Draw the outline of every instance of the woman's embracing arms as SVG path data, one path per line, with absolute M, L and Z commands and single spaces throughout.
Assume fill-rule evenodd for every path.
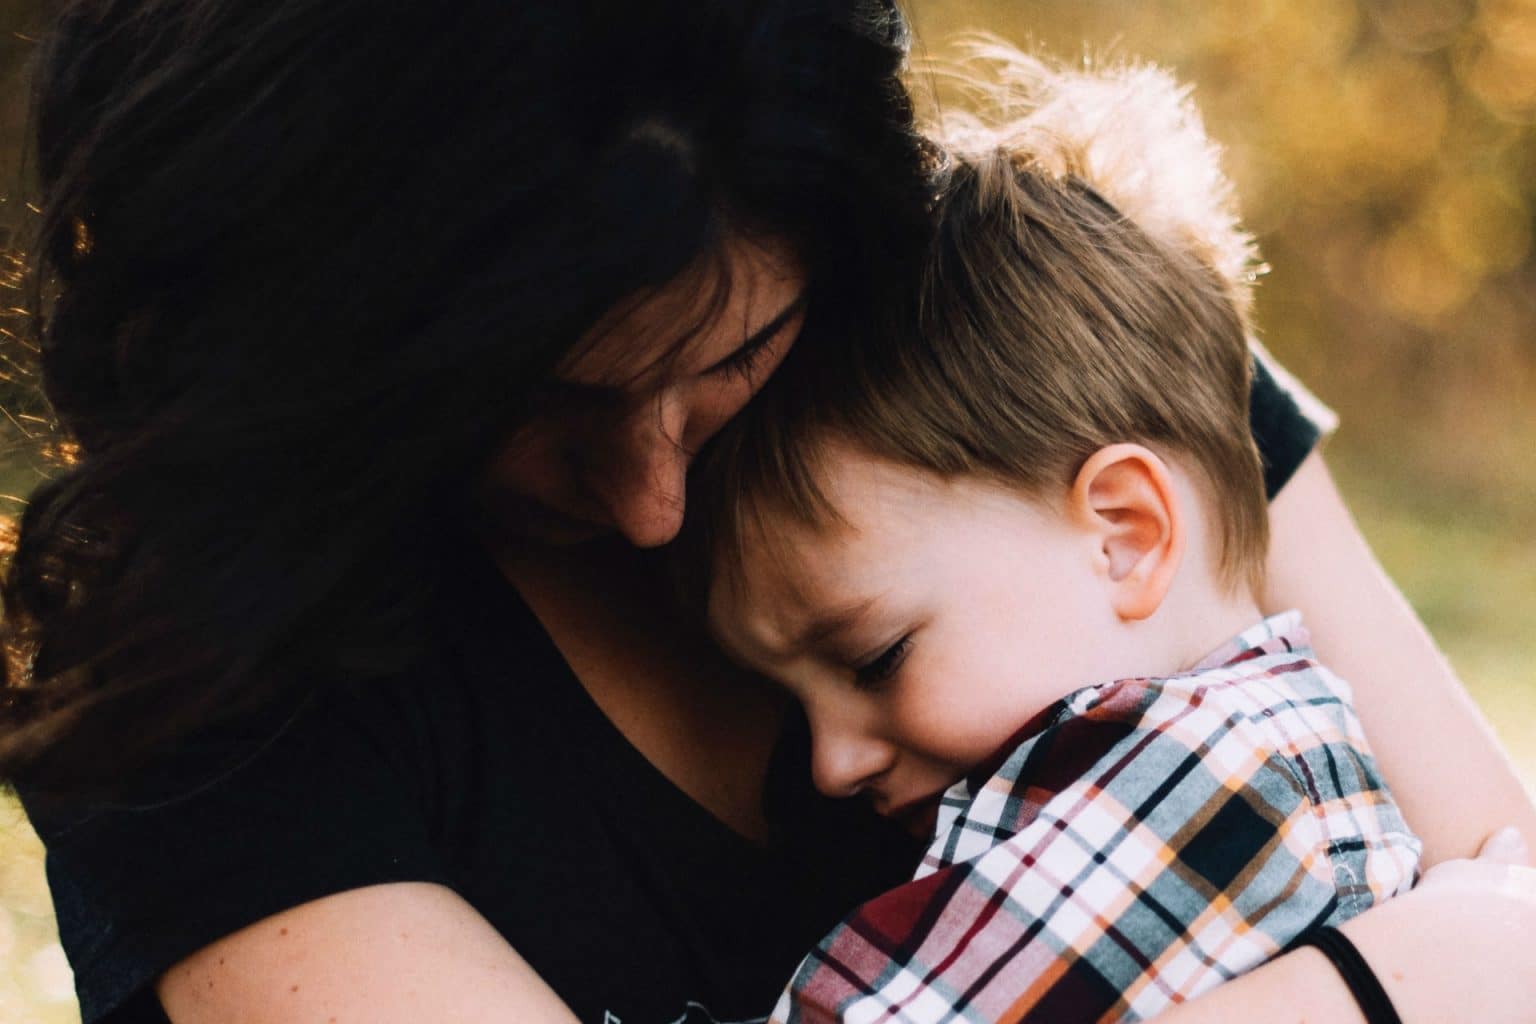
M 383 1024 L 418 1024 L 422 1021 L 486 1022 L 526 1021 L 532 1024 L 575 1024 L 575 1016 L 524 960 L 469 904 L 448 888 L 436 884 L 394 883 L 335 894 L 274 915 L 209 945 L 172 967 L 158 982 L 156 990 L 172 1024 L 288 1024 L 295 1021 Z
M 1424 840 L 1424 863 L 1432 866 L 1417 889 L 1358 916 L 1340 928 L 1362 952 L 1404 1021 L 1474 1020 L 1493 1023 L 1531 1020 L 1536 998 L 1536 976 L 1529 971 L 1531 950 L 1536 944 L 1536 874 L 1524 845 L 1501 834 L 1470 861 L 1479 840 L 1513 822 L 1525 836 L 1536 835 L 1536 809 L 1486 723 L 1406 601 L 1378 564 L 1340 497 L 1320 455 L 1312 453 L 1273 502 L 1265 609 L 1303 608 L 1319 655 L 1351 683 L 1360 718 L 1405 817 Z M 1233 1020 L 1354 1024 L 1365 1019 L 1335 967 L 1314 948 L 1289 953 L 1159 1018 L 1177 1024 L 1216 1024 Z
M 1536 809 L 1489 728 L 1420 621 L 1382 569 L 1352 519 L 1319 454 L 1313 452 L 1271 504 L 1271 545 L 1263 603 L 1266 612 L 1295 607 L 1304 611 L 1318 655 L 1353 686 L 1356 708 L 1384 776 L 1411 827 L 1424 839 L 1424 864 L 1474 855 L 1478 840 L 1511 823 L 1528 836 L 1536 836 Z
M 1428 871 L 1418 889 L 1370 910 L 1340 928 L 1361 952 L 1404 1022 L 1478 1021 L 1482 1024 L 1531 1021 L 1536 1000 L 1536 975 L 1529 970 L 1532 946 L 1536 943 L 1536 868 L 1532 868 L 1523 841 L 1504 831 L 1488 842 L 1476 860 L 1450 860 Z M 1220 1024 L 1238 1019 L 1263 1024 L 1353 1024 L 1366 1020 L 1337 970 L 1315 949 L 1305 948 L 1278 958 L 1157 1019 L 1174 1024 Z

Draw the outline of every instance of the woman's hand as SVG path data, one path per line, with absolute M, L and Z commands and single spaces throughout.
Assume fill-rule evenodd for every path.
M 1443 862 L 1429 869 L 1417 885 L 1416 889 L 1467 893 L 1476 899 L 1480 892 L 1490 889 L 1501 892 L 1525 905 L 1536 905 L 1536 870 L 1521 870 L 1532 868 L 1531 853 L 1522 833 L 1511 826 L 1502 830 L 1486 841 L 1475 859 L 1458 859 Z
M 1485 843 L 1476 859 L 1446 861 L 1430 869 L 1418 887 L 1349 921 L 1342 928 L 1380 980 L 1405 1024 L 1475 1021 L 1479 1024 L 1508 1024 L 1536 1021 L 1536 870 L 1530 865 L 1528 847 L 1519 832 L 1506 828 Z M 1259 1024 L 1362 1024 L 1364 1017 L 1334 966 L 1320 953 L 1309 947 L 1287 954 L 1159 1018 L 1177 1024 L 1220 1024 L 1238 1019 Z
M 1379 978 L 1404 1021 L 1477 1021 L 1481 1024 L 1536 1020 L 1536 869 L 1530 865 L 1528 846 L 1518 831 L 1506 828 L 1486 842 L 1476 859 L 1447 861 L 1430 869 L 1417 889 L 1345 924 L 1341 929 L 1356 945 Z

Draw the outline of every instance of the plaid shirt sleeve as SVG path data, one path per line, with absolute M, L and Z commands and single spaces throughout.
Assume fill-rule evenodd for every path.
M 1287 943 L 1316 924 L 1336 923 L 1413 884 L 1419 849 L 1377 775 L 1340 680 L 1320 680 L 1315 662 L 1284 652 L 1280 656 L 1170 680 L 1128 680 L 1072 694 L 977 788 L 963 782 L 947 793 L 935 839 L 915 879 L 857 909 L 804 960 L 772 1016 L 785 1022 L 1114 1021 L 1148 1018 L 1276 955 Z

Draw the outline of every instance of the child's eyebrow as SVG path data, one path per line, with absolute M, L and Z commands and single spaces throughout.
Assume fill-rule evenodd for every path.
M 833 634 L 847 629 L 868 612 L 877 602 L 878 598 L 872 597 L 817 616 L 800 633 L 796 639 L 796 649 L 804 649 L 820 643 Z

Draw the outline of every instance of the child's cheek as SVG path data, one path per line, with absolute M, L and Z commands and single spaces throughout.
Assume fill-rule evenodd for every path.
M 898 743 L 909 752 L 937 765 L 947 766 L 956 780 L 993 754 L 1031 717 L 1010 687 L 996 685 L 954 670 L 909 676 L 917 684 L 900 686 L 891 711 Z

